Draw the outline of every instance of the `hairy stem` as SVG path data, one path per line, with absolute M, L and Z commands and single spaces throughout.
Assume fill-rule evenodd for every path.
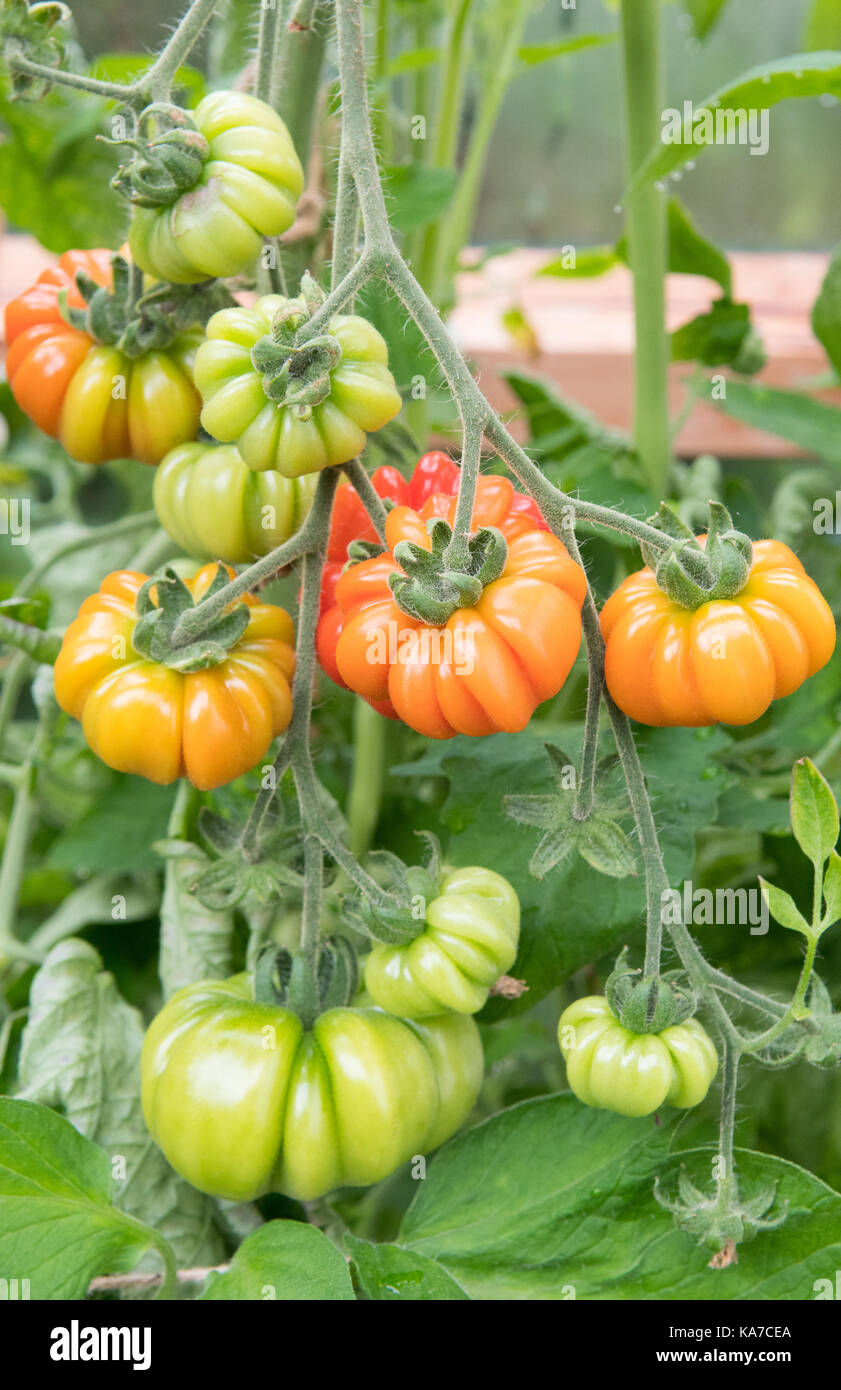
M 258 36 L 254 89 L 256 97 L 272 106 L 274 97 L 274 84 L 275 58 L 279 32 L 282 21 L 282 5 L 276 1 L 272 6 L 261 2 Z
M 596 634 L 592 613 L 588 607 L 583 628 L 588 664 L 588 684 L 583 743 L 576 796 L 572 814 L 576 820 L 582 821 L 588 818 L 593 808 L 595 792 L 595 783 L 601 703 L 604 687 L 604 650 L 600 633 Z M 583 567 L 572 518 L 566 515 L 563 524 L 564 540 L 568 552 Z
M 380 541 L 385 542 L 385 527 L 387 512 L 364 467 L 356 458 L 344 466 L 344 471 L 363 503 Z

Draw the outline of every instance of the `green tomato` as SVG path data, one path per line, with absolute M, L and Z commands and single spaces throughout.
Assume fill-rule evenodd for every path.
M 303 170 L 285 124 L 269 105 L 242 92 L 222 91 L 208 94 L 191 114 L 195 127 L 208 143 L 209 153 L 201 168 L 197 184 L 168 205 L 135 207 L 129 234 L 130 253 L 142 270 L 158 279 L 179 283 L 194 283 L 210 277 L 226 277 L 239 274 L 255 262 L 261 250 L 264 236 L 279 236 L 291 226 L 304 182 Z
M 276 314 L 290 303 L 303 309 L 303 302 L 269 294 L 250 307 L 219 310 L 207 323 L 205 340 L 196 356 L 194 379 L 205 404 L 201 418 L 204 428 L 217 440 L 236 443 L 244 462 L 254 470 L 274 469 L 288 477 L 297 477 L 347 462 L 363 451 L 367 432 L 377 430 L 399 413 L 402 402 L 387 364 L 389 355 L 384 339 L 368 321 L 356 315 L 338 315 L 330 322 L 328 330 L 341 351 L 341 360 L 330 371 L 324 400 L 307 411 L 269 399 L 264 390 L 264 374 L 253 366 L 251 351 L 260 339 L 269 334 Z
M 649 1115 L 665 1103 L 681 1108 L 690 1108 L 702 1102 L 719 1067 L 715 1045 L 695 1017 L 655 1034 L 634 1034 L 620 1024 L 603 996 L 590 996 L 576 1001 L 563 1012 L 558 1027 L 559 1044 L 566 1064 L 569 1087 L 583 1103 L 631 1117 Z
M 214 446 L 193 442 L 170 451 L 156 470 L 153 493 L 155 510 L 163 527 L 182 549 L 204 560 L 221 560 L 232 565 L 246 563 L 273 550 L 296 532 L 311 507 L 316 484 L 315 478 L 288 479 L 274 471 L 256 473 L 245 465 L 234 446 Z
M 449 872 L 441 882 L 439 895 L 426 905 L 425 925 L 418 936 L 405 945 L 375 945 L 365 966 L 365 986 L 375 1002 L 392 1013 L 409 1019 L 433 1016 L 448 1008 L 462 1014 L 473 1014 L 484 1005 L 491 985 L 512 966 L 519 946 L 520 903 L 511 885 L 497 873 L 480 867 L 466 867 Z
M 176 1171 L 200 1191 L 242 1202 L 274 1190 L 302 1200 L 312 1200 L 341 1185 L 372 1185 L 414 1155 L 436 1148 L 463 1123 L 474 1104 L 482 1081 L 483 1054 L 475 1021 L 450 1014 L 419 1024 L 402 1021 L 371 1007 L 332 1008 L 321 1015 L 309 1032 L 289 1009 L 254 1002 L 251 978 L 243 974 L 223 982 L 200 982 L 176 992 L 153 1021 L 144 1040 L 141 1064 L 143 1112 L 150 1132 Z

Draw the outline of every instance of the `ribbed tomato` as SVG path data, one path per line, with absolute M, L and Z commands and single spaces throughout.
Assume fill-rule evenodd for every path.
M 98 592 L 87 598 L 67 630 L 54 669 L 55 695 L 62 709 L 81 722 L 87 743 L 106 765 L 165 785 L 184 775 L 199 789 L 206 790 L 226 784 L 256 766 L 273 739 L 288 726 L 292 710 L 290 683 L 294 668 L 293 625 L 286 611 L 247 594 L 239 601 L 248 605 L 249 623 L 242 636 L 218 665 L 186 673 L 138 655 L 131 642 L 138 619 L 136 602 L 147 575 L 120 570 L 105 577 Z M 210 563 L 184 582 L 198 601 L 212 585 L 218 566 Z
M 558 693 L 577 654 L 580 641 L 580 610 L 586 590 L 586 576 L 556 537 L 538 527 L 532 515 L 520 508 L 509 480 L 494 476 L 480 478 L 473 515 L 473 528 L 495 527 L 509 543 L 503 575 L 486 586 L 474 607 L 457 609 L 442 627 L 425 624 L 403 612 L 393 599 L 388 575 L 403 573 L 392 552 L 405 539 L 427 549 L 432 548 L 426 522 L 434 517 L 453 522 L 457 497 L 433 492 L 419 511 L 398 504 L 388 515 L 386 526 L 387 553 L 346 569 L 336 585 L 336 607 L 323 614 L 319 636 L 319 655 L 328 673 L 333 665 L 346 685 L 371 702 L 389 700 L 402 721 L 428 737 L 447 738 L 459 732 L 475 736 L 523 728 L 538 704 Z
M 602 608 L 601 623 L 606 645 L 605 672 L 607 685 L 614 702 L 632 719 L 651 726 L 700 726 L 718 723 L 745 725 L 759 718 L 774 700 L 790 694 L 827 663 L 835 647 L 835 623 L 829 606 L 792 551 L 780 541 L 762 540 L 755 542 L 748 583 L 733 599 L 710 601 L 693 610 L 680 606 L 663 592 L 650 568 L 642 569 L 626 579 Z
M 5 311 L 6 375 L 17 404 L 44 433 L 58 440 L 75 460 L 95 464 L 127 456 L 155 465 L 173 447 L 194 438 L 198 427 L 200 402 L 192 380 L 192 363 L 202 336 L 200 332 L 181 333 L 168 348 L 132 357 L 68 324 L 60 314 L 59 295 L 66 292 L 68 306 L 81 309 L 85 303 L 75 284 L 75 272 L 82 271 L 104 287 L 111 283 L 110 251 L 67 251 L 56 265 L 43 272 L 31 288 L 9 303 Z

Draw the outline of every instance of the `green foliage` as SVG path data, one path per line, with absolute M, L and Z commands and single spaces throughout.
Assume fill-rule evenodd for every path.
M 399 1243 L 440 1263 L 475 1299 L 498 1300 L 546 1299 L 669 1300 L 812 1299 L 816 1281 L 834 1270 L 841 1255 L 841 1197 L 801 1168 L 757 1153 L 739 1152 L 738 1159 L 745 1192 L 776 1184 L 777 1202 L 790 1204 L 786 1224 L 741 1249 L 739 1263 L 725 1273 L 708 1268 L 709 1252 L 686 1241 L 652 1194 L 655 1175 L 668 1191 L 684 1165 L 700 1183 L 707 1183 L 715 1152 L 683 1147 L 673 1125 L 656 1126 L 649 1120 L 628 1120 L 586 1108 L 568 1094 L 516 1105 L 451 1141 L 433 1165 L 401 1225 Z
M 286 1220 L 274 1220 L 265 1224 L 246 1238 L 237 1251 L 227 1272 L 211 1274 L 200 1297 L 208 1301 L 233 1300 L 253 1301 L 269 1299 L 281 1301 L 344 1301 L 354 1299 L 354 1294 L 346 1262 L 334 1245 L 314 1226 Z
M 813 98 L 825 95 L 841 97 L 841 63 L 838 53 L 823 52 L 800 54 L 767 62 L 750 70 L 694 105 L 695 120 L 701 112 L 730 111 L 761 111 L 772 107 L 784 100 L 796 98 Z M 681 142 L 663 143 L 651 151 L 636 176 L 635 186 L 662 180 L 691 160 L 696 160 L 704 150 L 713 147 L 710 142 L 694 142 L 692 125 L 685 125 Z
M 41 1104 L 0 1098 L 0 1261 L 10 1277 L 30 1280 L 32 1298 L 58 1300 L 83 1298 L 91 1279 L 100 1274 L 130 1271 L 148 1249 L 166 1250 L 165 1241 L 155 1232 L 116 1210 L 112 1203 L 113 1185 L 108 1154 L 80 1134 L 68 1121 Z

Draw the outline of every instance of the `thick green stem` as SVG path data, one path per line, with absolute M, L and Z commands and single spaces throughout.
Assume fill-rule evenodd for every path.
M 593 808 L 595 793 L 595 782 L 601 705 L 604 688 L 604 649 L 600 634 L 596 641 L 593 625 L 589 621 L 584 632 L 588 666 L 588 684 L 583 743 L 573 816 L 577 820 L 582 821 L 588 818 Z M 583 565 L 572 519 L 568 515 L 563 522 L 564 541 L 571 556 L 577 556 L 578 563 Z
M 335 291 L 350 272 L 357 258 L 359 219 L 359 202 L 355 184 L 345 155 L 340 151 L 338 170 L 335 215 L 334 219 L 331 276 L 331 291 Z M 352 298 L 347 307 L 352 311 Z
M 5 644 L 16 648 L 41 664 L 53 665 L 61 647 L 61 638 L 57 634 L 43 631 L 31 625 L 19 622 L 0 612 L 0 645 Z
M 277 109 L 288 127 L 301 162 L 306 170 L 309 160 L 316 102 L 332 5 L 325 0 L 296 0 L 285 30 L 281 35 L 277 53 L 276 78 L 278 97 Z
M 734 1149 L 735 1127 L 735 1111 L 737 1094 L 738 1072 L 741 1054 L 738 1046 L 731 1040 L 726 1040 L 723 1049 L 720 1114 L 716 1198 L 718 1207 L 723 1211 L 728 1211 L 736 1194 L 736 1182 Z
M 30 755 L 20 769 L 20 778 L 14 794 L 13 806 L 0 861 L 0 956 L 16 957 L 24 959 L 39 959 L 39 955 L 25 944 L 17 941 L 14 932 L 20 888 L 37 808 L 36 792 L 37 764 L 54 710 L 47 706 L 41 713 L 38 728 Z
M 465 568 L 468 557 L 468 541 L 472 528 L 472 520 L 481 462 L 481 449 L 483 434 L 484 412 L 475 410 L 462 414 L 463 424 L 462 453 L 458 492 L 452 539 L 445 552 L 444 560 L 447 566 L 454 569 Z
M 173 636 L 175 642 L 180 646 L 196 640 L 217 620 L 228 605 L 243 594 L 272 578 L 279 571 L 302 557 L 311 547 L 324 528 L 328 526 L 335 482 L 332 469 L 327 469 L 321 476 L 313 505 L 303 526 L 299 532 L 239 575 L 221 590 L 184 613 L 176 626 Z
M 377 105 L 372 114 L 372 127 L 375 144 L 384 163 L 388 163 L 391 143 L 389 120 L 387 78 L 389 47 L 389 0 L 376 0 L 373 73 L 377 100 Z
M 219 0 L 194 0 L 173 32 L 164 48 L 149 71 L 135 86 L 142 91 L 148 91 L 150 99 L 154 102 L 169 100 L 174 79 L 179 68 L 186 60 L 212 16 Z
M 10 660 L 4 672 L 0 689 L 0 753 L 2 753 L 5 741 L 6 732 L 15 710 L 19 696 L 27 679 L 30 663 L 25 653 L 18 651 Z
M 268 104 L 273 105 L 275 60 L 279 32 L 282 21 L 282 5 L 276 0 L 272 6 L 261 2 L 254 88 L 256 97 Z
M 9 43 L 6 48 L 4 58 L 10 68 L 33 77 L 43 78 L 52 85 L 58 85 L 86 92 L 91 95 L 110 100 L 128 103 L 138 106 L 146 104 L 145 99 L 134 93 L 134 89 L 129 86 L 90 77 L 86 75 L 51 67 L 28 59 L 16 43 Z
M 353 728 L 353 769 L 347 809 L 349 849 L 357 859 L 362 860 L 370 847 L 379 817 L 384 779 L 384 763 L 386 728 L 386 720 L 364 700 L 357 696 L 354 703 Z
M 660 497 L 666 492 L 671 457 L 668 410 L 668 341 L 665 325 L 665 278 L 668 254 L 665 200 L 657 187 L 647 183 L 629 194 L 627 220 L 629 264 L 633 275 L 635 327 L 635 392 L 634 429 L 635 443 L 652 489 Z M 622 0 L 622 30 L 628 139 L 627 169 L 629 186 L 650 151 L 659 144 L 661 132 L 662 92 L 659 0 Z
M 305 866 L 300 945 L 301 952 L 310 958 L 314 969 L 316 965 L 321 923 L 321 912 L 323 893 L 323 848 L 318 839 L 310 834 L 305 836 L 304 845 Z

